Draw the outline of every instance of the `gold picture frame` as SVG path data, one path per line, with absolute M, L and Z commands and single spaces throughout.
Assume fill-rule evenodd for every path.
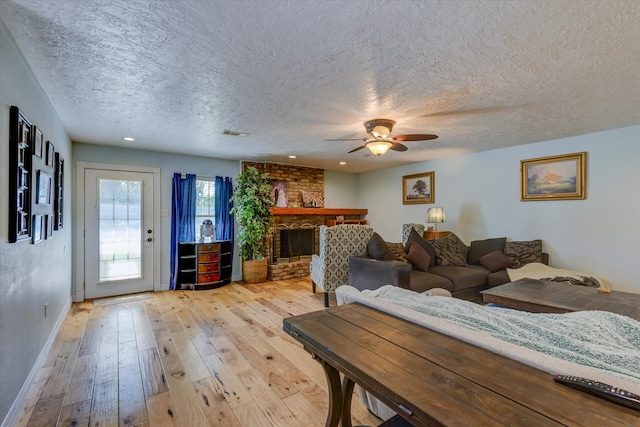
M 575 200 L 586 199 L 586 152 L 523 160 L 520 165 L 521 177 L 521 201 L 562 200 Z
M 435 171 L 404 176 L 402 178 L 403 191 L 402 192 L 403 204 L 423 204 L 434 203 L 435 197 L 435 187 L 434 183 L 435 177 Z

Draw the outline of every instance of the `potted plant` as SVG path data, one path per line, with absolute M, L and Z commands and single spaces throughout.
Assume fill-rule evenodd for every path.
M 274 204 L 270 193 L 271 184 L 266 173 L 259 172 L 254 166 L 247 168 L 236 177 L 237 186 L 232 196 L 233 207 L 230 212 L 235 215 L 235 219 L 239 226 L 237 236 L 242 262 L 243 279 L 249 283 L 260 283 L 266 281 L 267 276 L 266 237 L 273 218 L 270 208 Z

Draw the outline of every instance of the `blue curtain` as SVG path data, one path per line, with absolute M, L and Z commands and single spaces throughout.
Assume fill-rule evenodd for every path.
M 180 173 L 174 173 L 172 185 L 172 205 L 171 228 L 171 243 L 170 266 L 171 271 L 170 280 L 170 289 L 175 289 L 176 285 L 177 271 L 178 243 L 183 242 L 195 241 L 196 190 L 196 174 L 186 174 L 186 178 L 182 178 Z
M 216 176 L 215 181 L 215 234 L 216 240 L 231 240 L 233 250 L 234 224 L 233 218 L 230 212 L 232 205 L 231 199 L 232 193 L 232 178 Z

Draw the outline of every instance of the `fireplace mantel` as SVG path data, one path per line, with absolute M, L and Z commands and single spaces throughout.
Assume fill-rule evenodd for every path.
M 369 211 L 365 209 L 331 208 L 285 208 L 273 207 L 269 209 L 273 215 L 324 215 L 330 216 L 345 215 L 366 215 Z

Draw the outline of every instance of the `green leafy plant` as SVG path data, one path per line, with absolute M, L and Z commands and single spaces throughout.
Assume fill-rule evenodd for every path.
M 239 229 L 236 235 L 240 250 L 240 257 L 246 261 L 259 261 L 264 260 L 266 253 L 266 237 L 273 218 L 270 208 L 274 204 L 270 193 L 271 184 L 266 173 L 261 173 L 254 167 L 248 167 L 236 177 L 237 185 L 231 199 L 234 205 L 231 211 L 239 225 Z

